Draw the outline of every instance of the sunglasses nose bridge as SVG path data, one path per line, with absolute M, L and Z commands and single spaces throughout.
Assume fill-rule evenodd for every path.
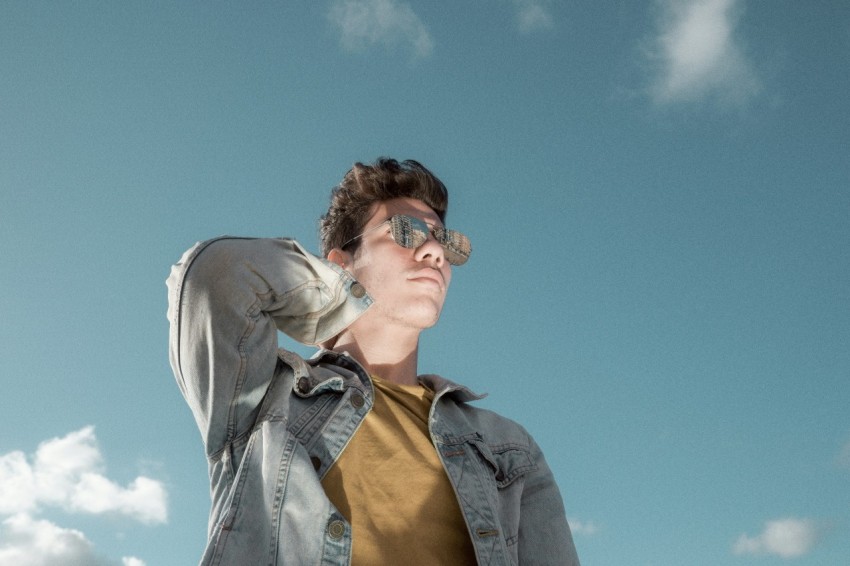
M 418 245 L 414 246 L 414 255 L 420 262 L 429 258 L 436 263 L 437 266 L 441 266 L 447 262 L 451 263 L 446 254 L 446 250 L 437 234 L 423 223 L 422 229 L 416 229 L 417 235 L 415 239 L 418 240 Z
M 454 239 L 459 238 L 465 240 L 467 239 L 460 234 L 440 226 L 429 226 L 421 219 L 406 215 L 396 215 L 389 219 L 393 239 L 403 247 L 417 250 L 417 255 L 438 257 L 440 263 L 447 261 L 452 265 L 462 265 L 468 258 L 468 250 L 465 254 L 462 249 L 456 249 Z M 422 253 L 422 248 L 428 248 L 428 252 Z M 469 248 L 468 243 L 460 248 Z M 431 247 L 436 244 L 436 248 Z
M 453 244 L 453 235 L 466 239 L 455 232 L 438 226 L 427 229 L 425 239 L 421 245 L 424 245 L 429 241 L 433 240 L 437 245 L 443 260 L 454 266 L 464 265 L 468 258 L 468 252 L 464 252 L 455 248 Z

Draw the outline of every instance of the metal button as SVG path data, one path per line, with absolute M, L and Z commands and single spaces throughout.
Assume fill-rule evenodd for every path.
M 310 459 L 313 466 L 316 471 L 318 471 L 321 467 L 321 459 L 316 456 L 312 456 Z
M 352 406 L 356 409 L 362 408 L 365 403 L 365 399 L 360 393 L 356 393 L 352 395 L 350 401 Z
M 351 295 L 356 298 L 359 299 L 364 297 L 366 293 L 365 289 L 360 283 L 356 282 L 351 285 L 350 290 Z
M 338 520 L 334 520 L 329 523 L 328 528 L 328 533 L 331 538 L 336 539 L 340 539 L 344 535 L 346 530 L 345 525 L 342 521 Z
M 300 393 L 305 394 L 310 391 L 310 384 L 309 379 L 305 376 L 298 378 L 297 387 Z

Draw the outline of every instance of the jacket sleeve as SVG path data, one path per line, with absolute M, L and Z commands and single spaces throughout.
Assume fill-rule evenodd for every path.
M 274 375 L 277 362 L 277 329 L 304 344 L 318 344 L 336 335 L 363 313 L 373 300 L 351 276 L 334 264 L 310 254 L 292 239 L 257 239 L 225 237 L 196 244 L 172 268 L 168 280 L 169 358 L 176 380 L 194 415 L 202 434 L 208 457 L 216 454 L 230 441 L 252 428 L 261 401 Z
M 519 564 L 523 566 L 542 565 L 578 566 L 580 565 L 563 505 L 563 500 L 552 473 L 538 445 L 531 439 L 533 458 L 538 468 L 527 476 L 521 501 L 518 548 Z

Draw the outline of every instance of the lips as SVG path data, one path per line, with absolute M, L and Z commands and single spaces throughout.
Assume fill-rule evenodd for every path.
M 425 268 L 411 274 L 407 279 L 412 281 L 421 280 L 432 281 L 438 285 L 442 291 L 445 286 L 444 278 L 440 272 L 432 268 Z

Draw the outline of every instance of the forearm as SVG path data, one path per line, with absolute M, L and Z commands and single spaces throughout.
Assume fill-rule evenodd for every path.
M 170 358 L 175 377 L 197 420 L 210 454 L 252 424 L 255 411 L 272 378 L 277 360 L 277 329 L 301 342 L 314 345 L 337 334 L 361 314 L 372 301 L 367 295 L 357 299 L 348 292 L 354 281 L 348 273 L 306 252 L 296 241 L 281 239 L 222 238 L 198 244 L 188 251 L 173 268 L 167 282 L 169 290 Z

